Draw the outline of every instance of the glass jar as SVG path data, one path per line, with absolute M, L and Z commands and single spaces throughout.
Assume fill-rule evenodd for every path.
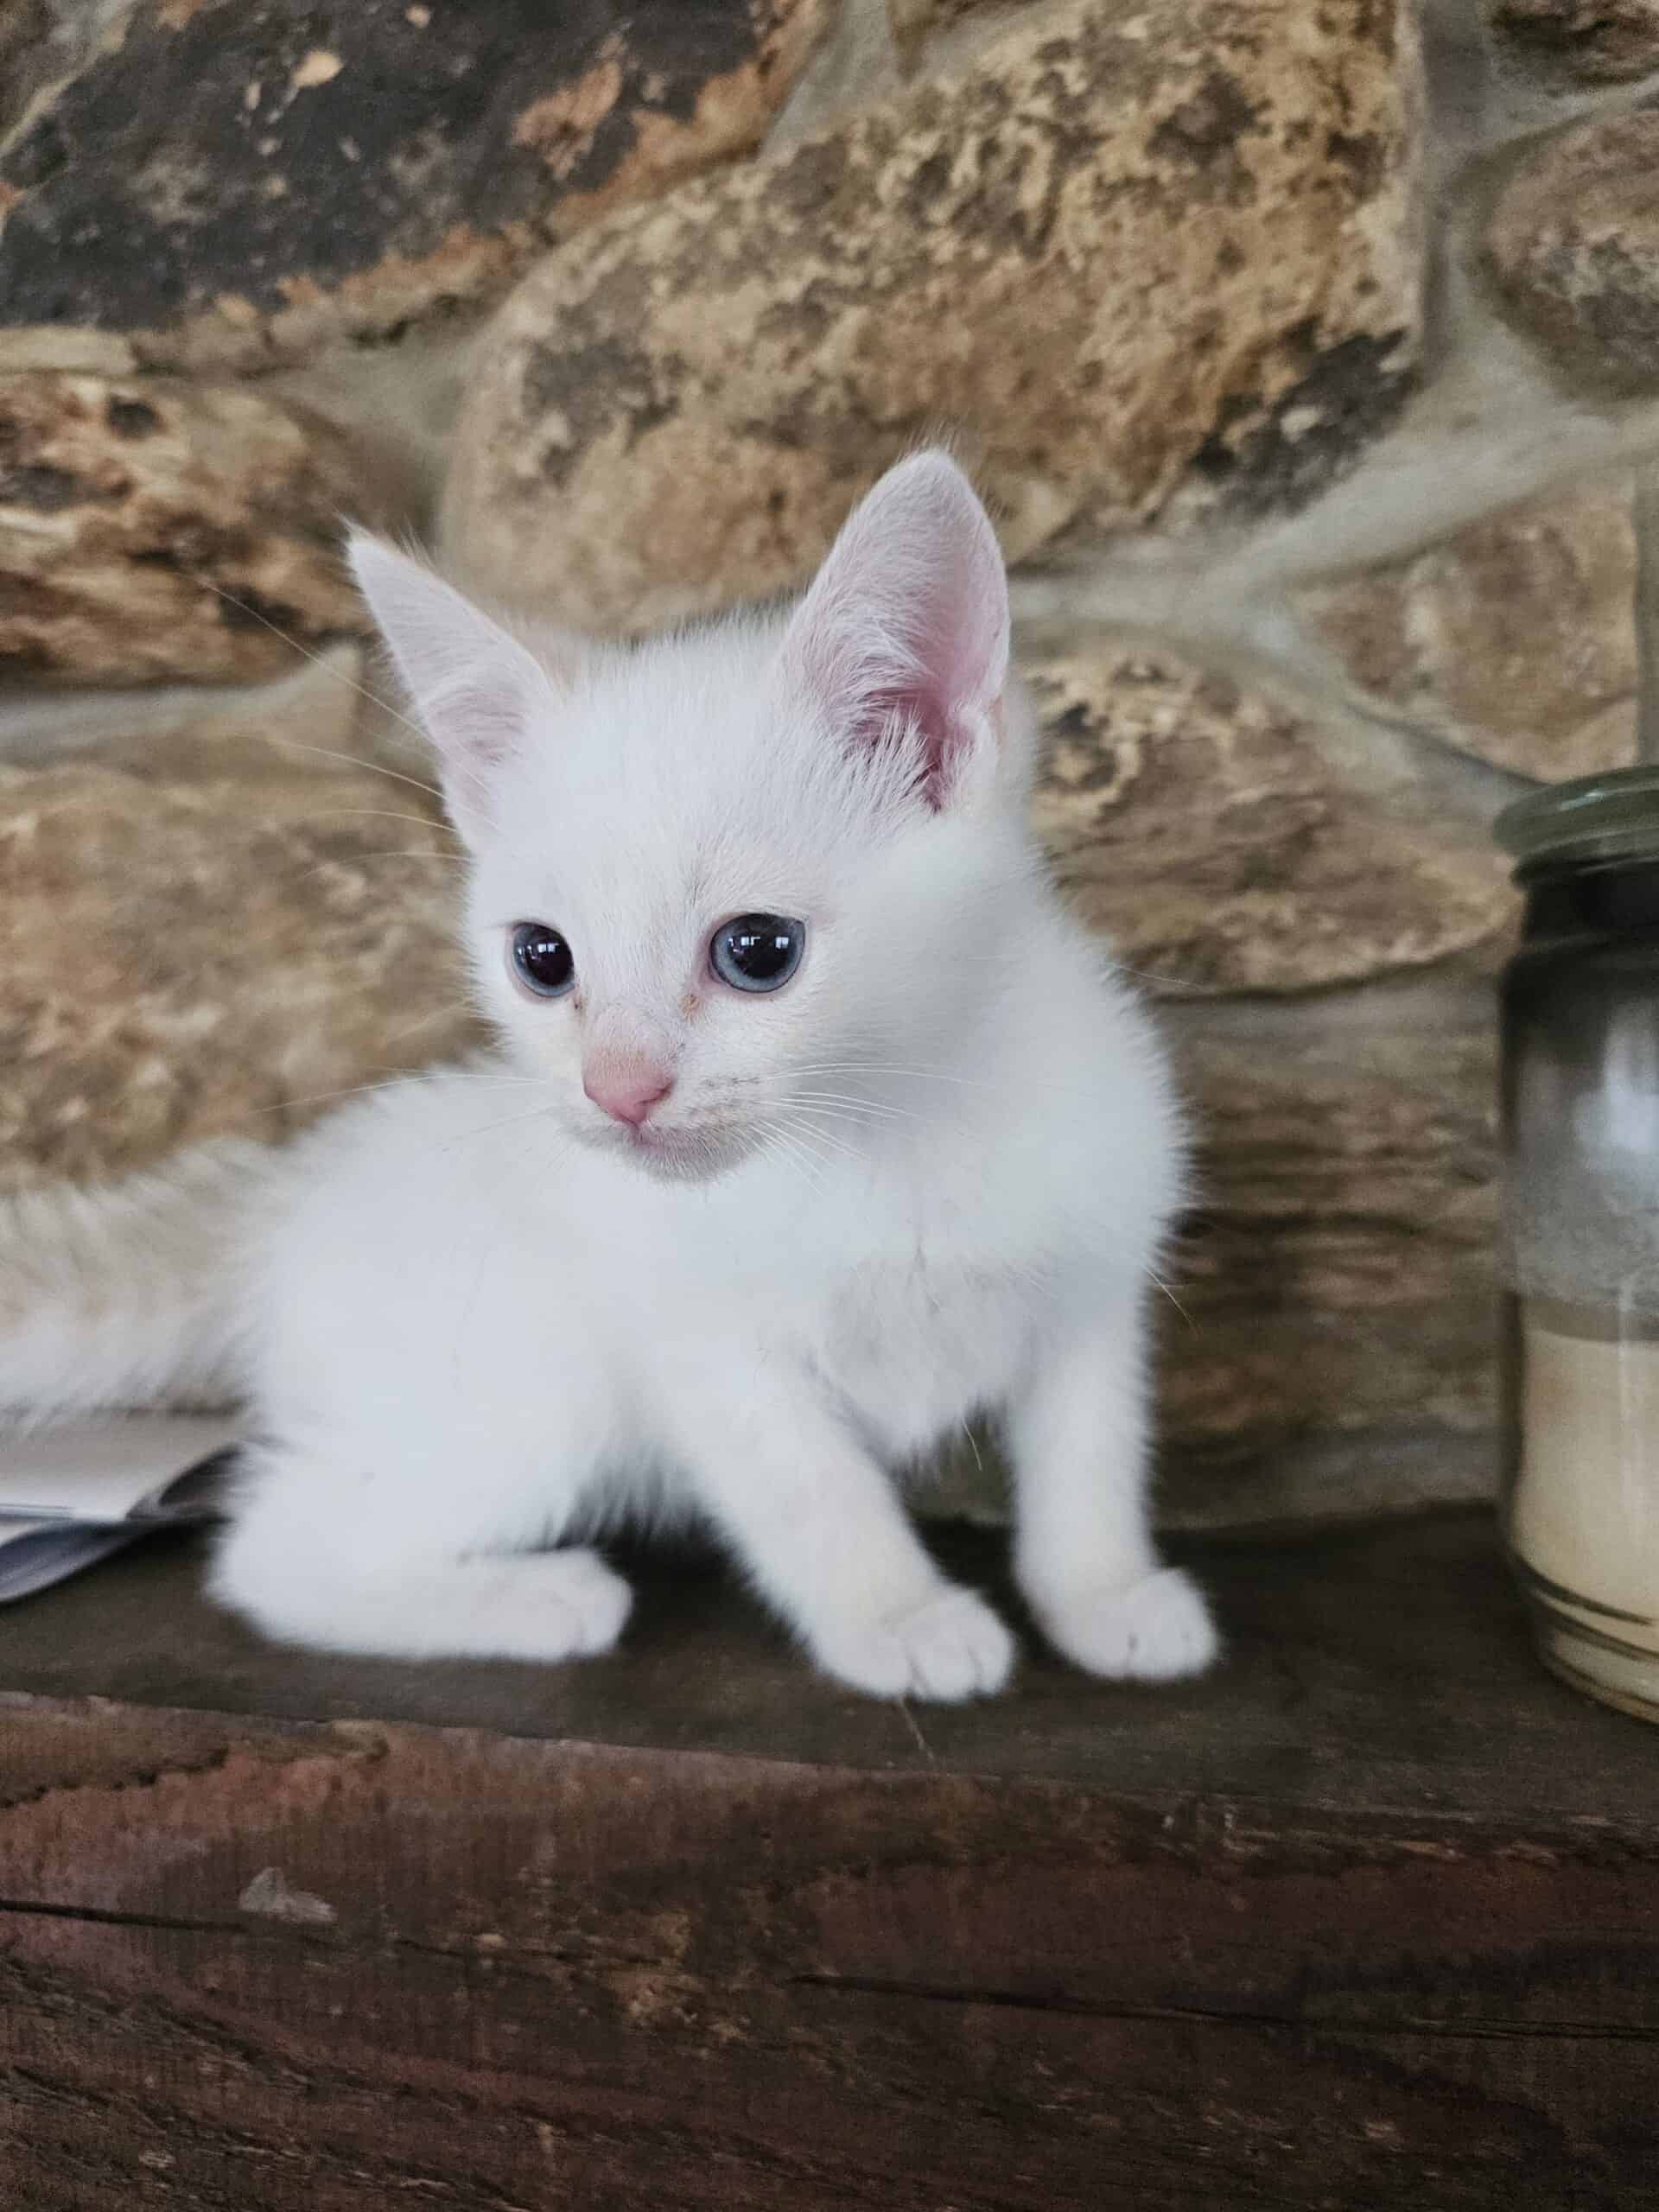
M 1504 1157 L 1503 1508 L 1505 1538 L 1546 1663 L 1588 1694 L 1649 1719 L 1659 1719 L 1659 768 L 1647 767 L 1580 780 L 1530 794 L 1502 814 L 1497 829 L 1526 896 L 1522 938 L 1502 986 L 1502 1099 Z

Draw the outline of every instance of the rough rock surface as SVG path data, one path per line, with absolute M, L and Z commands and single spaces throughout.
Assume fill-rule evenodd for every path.
M 457 7 L 441 0 L 135 0 L 77 73 L 27 114 L 0 149 L 0 319 L 23 323 L 83 323 L 129 334 L 150 364 L 245 366 L 308 353 L 324 339 L 380 337 L 493 294 L 537 248 L 600 209 L 755 144 L 810 49 L 826 14 L 823 0 L 582 0 L 556 8 L 531 0 Z
M 1164 1428 L 1173 1448 L 1224 1469 L 1268 1457 L 1297 1440 L 1425 1424 L 1477 1436 L 1491 1418 L 1495 1215 L 1494 1045 L 1487 990 L 1475 987 L 1444 998 L 1404 990 L 1394 1003 L 1372 993 L 1270 1020 L 1241 1008 L 1230 1022 L 1169 1016 L 1199 1122 L 1198 1201 L 1169 1270 L 1180 1309 L 1165 1313 Z
M 1598 117 L 1545 142 L 1522 162 L 1498 195 L 1488 228 L 1485 255 L 1511 316 L 1585 377 L 1632 386 L 1659 383 L 1659 103 Z
M 408 787 L 365 773 L 319 774 L 302 767 L 213 781 L 146 781 L 96 765 L 0 771 L 0 1185 L 102 1177 L 146 1163 L 176 1146 L 226 1132 L 273 1136 L 317 1112 L 319 1096 L 376 1080 L 455 1046 L 467 1033 L 449 927 L 452 867 L 447 836 Z
M 1637 660 L 1634 612 L 1637 555 L 1630 484 L 1626 481 L 1550 494 L 1481 522 L 1412 558 L 1304 594 L 1301 611 L 1319 634 L 1339 654 L 1354 682 L 1497 766 L 1553 781 L 1634 761 Z
M 887 15 L 893 37 L 902 65 L 908 69 L 924 59 L 930 43 L 957 29 L 971 15 L 985 22 L 1012 16 L 1018 8 L 1043 5 L 1043 0 L 887 0 Z
M 115 23 L 128 13 L 133 0 L 6 0 L 0 7 L 0 133 L 10 128 L 42 90 L 72 77 Z
M 552 255 L 505 304 L 463 411 L 444 508 L 448 550 L 479 582 L 549 601 L 578 624 L 635 627 L 799 582 L 856 495 L 906 446 L 943 423 L 957 428 L 1019 556 L 1064 529 L 1146 523 L 1183 493 L 1194 505 L 1294 504 L 1366 442 L 1394 410 L 1415 359 L 1421 272 L 1418 57 L 1408 12 L 1376 0 L 1330 0 L 1312 13 L 1269 0 L 1169 0 L 1156 19 L 1100 4 L 1024 11 L 959 74 L 942 76 L 816 140 L 612 218 Z
M 1311 726 L 1277 703 L 1172 658 L 1110 651 L 1038 662 L 1026 669 L 1047 734 L 1033 818 L 1077 911 L 1110 937 L 1126 963 L 1166 989 L 1183 993 L 1294 992 L 1420 967 L 1495 938 L 1512 909 L 1501 864 L 1486 839 L 1436 822 L 1402 794 L 1364 788 L 1323 751 Z
M 363 628 L 365 617 L 337 557 L 340 518 L 373 505 L 339 440 L 248 389 L 42 372 L 0 377 L 0 677 L 55 683 L 252 680 L 293 668 L 298 656 L 281 632 L 305 645 Z
M 114 377 L 130 376 L 139 372 L 140 364 L 130 345 L 120 336 L 79 326 L 63 325 L 22 325 L 0 328 L 0 378 L 23 372 L 59 371 Z
M 0 132 L 9 128 L 22 113 L 49 67 L 50 22 L 44 0 L 10 0 L 10 4 L 0 10 Z
M 1525 57 L 1559 67 L 1586 82 L 1616 81 L 1637 78 L 1659 67 L 1659 0 L 1488 0 L 1488 16 Z

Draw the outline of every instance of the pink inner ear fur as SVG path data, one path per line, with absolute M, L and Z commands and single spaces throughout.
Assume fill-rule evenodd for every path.
M 353 577 L 372 613 L 415 713 L 434 744 L 452 812 L 463 830 L 486 816 L 495 774 L 522 740 L 528 715 L 556 688 L 547 658 L 537 655 L 500 623 L 423 563 L 365 532 L 353 531 L 346 544 Z
M 963 741 L 962 720 L 947 701 L 923 684 L 871 694 L 852 734 L 856 743 L 874 749 L 897 726 L 914 733 L 912 741 L 919 751 L 918 777 L 924 797 L 936 811 L 943 806 L 957 753 Z
M 918 752 L 917 777 L 931 805 L 944 805 L 958 768 L 973 746 L 995 738 L 992 715 L 1006 678 L 1008 639 L 1007 588 L 1001 556 L 988 519 L 961 471 L 944 454 L 927 454 L 903 464 L 883 479 L 844 527 L 796 618 L 790 638 L 791 656 L 834 723 L 855 746 L 870 748 L 892 741 L 896 726 L 910 730 Z

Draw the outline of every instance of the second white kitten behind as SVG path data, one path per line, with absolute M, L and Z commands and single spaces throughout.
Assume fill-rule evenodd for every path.
M 952 1699 L 998 1688 L 1014 1659 L 1010 1633 L 980 1597 L 944 1580 L 911 1528 L 895 1481 L 976 1414 L 1001 1416 L 1014 1472 L 1019 1581 L 1056 1647 L 1096 1673 L 1165 1679 L 1206 1664 L 1215 1641 L 1199 1592 L 1160 1561 L 1148 1527 L 1147 1287 L 1181 1187 L 1183 1138 L 1163 1056 L 1143 1010 L 1052 894 L 1024 824 L 1032 726 L 1008 681 L 1007 588 L 989 523 L 954 464 L 929 454 L 893 470 L 856 512 L 800 606 L 626 651 L 509 630 L 418 565 L 366 537 L 353 543 L 354 569 L 441 764 L 449 806 L 469 849 L 465 938 L 497 1053 L 365 1096 L 281 1154 L 232 1147 L 131 1185 L 14 1211 L 0 1238 L 0 1404 L 39 1414 L 149 1395 L 174 1376 L 225 1376 L 248 1397 L 258 1449 L 213 1573 L 218 1595 L 276 1637 L 345 1650 L 565 1659 L 608 1648 L 628 1613 L 628 1589 L 588 1544 L 620 1521 L 704 1520 L 823 1670 L 868 1692 Z

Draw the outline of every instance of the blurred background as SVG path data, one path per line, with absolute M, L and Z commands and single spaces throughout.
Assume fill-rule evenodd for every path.
M 281 1138 L 341 1092 L 461 1047 L 470 1033 L 447 941 L 455 856 L 375 671 L 335 550 L 342 516 L 419 537 L 461 581 L 599 632 L 635 630 L 802 583 L 856 495 L 918 436 L 948 431 L 992 501 L 1016 575 L 1021 657 L 1049 737 L 1036 819 L 1070 893 L 1160 998 L 1205 1125 L 1203 1183 L 1166 1313 L 1168 1517 L 1190 1525 L 1344 1514 L 1484 1491 L 1491 1483 L 1492 982 L 1513 914 L 1490 819 L 1520 789 L 1633 758 L 1642 582 L 1656 546 L 1638 487 L 1659 418 L 1659 0 L 0 0 L 0 1187 L 112 1175 L 219 1131 Z M 969 1459 L 953 1495 L 984 1506 L 989 1483 Z

